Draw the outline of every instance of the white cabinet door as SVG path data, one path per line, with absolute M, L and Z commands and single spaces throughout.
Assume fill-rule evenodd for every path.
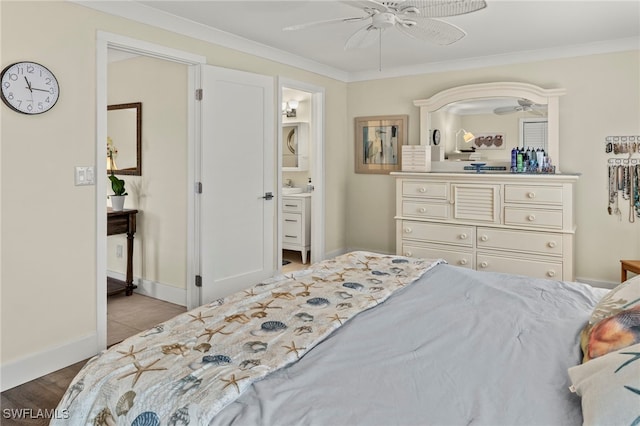
M 202 278 L 201 303 L 205 303 L 254 285 L 274 275 L 276 262 L 274 257 L 276 200 L 264 198 L 266 192 L 275 192 L 274 175 L 275 164 L 274 157 L 274 82 L 272 77 L 210 66 L 202 66 L 201 72 L 203 95 L 201 110 L 201 162 L 200 173 L 203 190 L 200 196 L 199 222 L 200 269 Z

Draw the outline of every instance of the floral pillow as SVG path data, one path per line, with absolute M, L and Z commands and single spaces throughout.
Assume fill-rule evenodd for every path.
M 587 324 L 581 332 L 581 347 L 584 355 L 583 362 L 585 362 L 608 353 L 640 342 L 640 274 L 624 282 L 607 294 L 596 306 Z
M 636 344 L 594 359 L 590 362 L 569 368 L 568 373 L 572 383 L 571 390 L 582 397 L 583 426 L 600 425 L 635 425 L 640 424 L 640 344 Z

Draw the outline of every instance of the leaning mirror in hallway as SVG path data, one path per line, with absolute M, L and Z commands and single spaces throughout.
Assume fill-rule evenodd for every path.
M 141 168 L 142 118 L 142 102 L 111 105 L 107 106 L 107 172 L 122 175 L 141 175 Z

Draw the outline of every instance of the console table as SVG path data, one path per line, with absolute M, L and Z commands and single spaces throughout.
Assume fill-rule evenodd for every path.
M 128 296 L 132 295 L 133 291 L 137 286 L 133 284 L 133 247 L 134 235 L 136 231 L 136 216 L 139 210 L 131 209 L 127 209 L 120 211 L 114 211 L 110 208 L 107 208 L 107 236 L 121 234 L 127 234 L 127 258 L 126 277 L 124 282 L 113 278 L 108 278 L 107 283 L 107 296 L 123 292 Z

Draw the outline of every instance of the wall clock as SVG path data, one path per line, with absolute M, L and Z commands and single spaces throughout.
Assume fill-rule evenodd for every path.
M 5 104 L 14 111 L 30 115 L 41 114 L 51 109 L 56 103 L 59 97 L 59 85 L 57 80 L 53 73 L 43 65 L 34 62 L 23 61 L 17 62 L 5 67 L 0 75 L 1 85 L 1 89 L 0 96 Z
M 433 132 L 432 137 L 432 141 L 434 145 L 439 145 L 440 141 L 440 132 L 438 129 L 434 129 Z

